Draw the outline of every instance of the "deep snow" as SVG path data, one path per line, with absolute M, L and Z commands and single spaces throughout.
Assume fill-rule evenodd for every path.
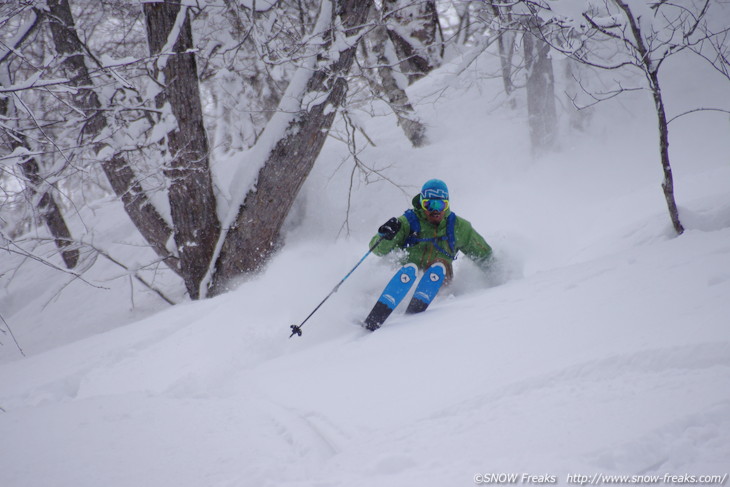
M 564 485 L 569 474 L 684 475 L 730 474 L 730 140 L 727 114 L 704 112 L 672 122 L 671 147 L 678 201 L 687 233 L 674 237 L 664 203 L 651 99 L 647 93 L 633 93 L 596 107 L 587 132 L 570 132 L 565 123 L 557 152 L 535 160 L 530 155 L 523 108 L 510 112 L 499 97 L 499 80 L 483 77 L 493 60 L 484 55 L 457 79 L 446 68 L 413 87 L 411 94 L 429 128 L 430 146 L 412 150 L 390 116 L 361 117 L 376 147 L 365 146 L 359 157 L 404 189 L 373 175 L 355 175 L 349 215 L 346 211 L 352 162 L 343 144 L 330 139 L 287 224 L 287 244 L 261 275 L 240 284 L 234 292 L 212 299 L 170 307 L 138 284 L 133 287 L 123 271 L 100 258 L 85 277 L 99 289 L 29 261 L 12 274 L 18 257 L 2 256 L 0 310 L 29 357 L 22 359 L 7 335 L 0 336 L 0 486 L 88 486 L 474 486 L 476 475 L 522 473 L 551 476 Z M 366 333 L 354 323 L 364 317 L 394 269 L 388 260 L 369 257 L 304 327 L 304 336 L 289 339 L 289 325 L 300 322 L 365 253 L 368 239 L 380 223 L 403 211 L 422 182 L 432 177 L 444 178 L 450 186 L 454 211 L 471 221 L 496 250 L 497 266 L 484 276 L 463 257 L 457 263 L 457 280 L 423 315 L 406 317 L 398 310 L 378 333 Z M 730 101 L 730 84 L 709 72 L 694 75 L 687 60 L 669 67 L 665 93 L 672 112 Z M 139 242 L 113 199 L 84 210 L 87 223 L 97 228 L 97 243 L 124 260 L 142 264 L 155 258 L 138 254 Z M 161 269 L 155 282 L 180 301 L 180 287 Z M 686 90 L 702 79 L 705 90 Z

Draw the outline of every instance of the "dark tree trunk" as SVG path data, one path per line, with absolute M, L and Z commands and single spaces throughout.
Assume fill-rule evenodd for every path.
M 54 238 L 54 242 L 59 251 L 66 267 L 72 270 L 78 263 L 80 251 L 76 248 L 68 248 L 72 242 L 72 236 L 60 208 L 56 202 L 52 192 L 44 183 L 40 170 L 40 166 L 35 158 L 28 158 L 19 164 L 25 178 L 26 186 L 30 199 L 37 201 L 37 208 L 40 216 L 43 220 Z M 17 148 L 26 146 L 25 137 L 21 134 L 6 128 L 8 146 L 13 150 Z M 7 98 L 0 98 L 0 115 L 7 117 L 9 109 L 9 102 Z
M 150 52 L 155 56 L 171 41 L 173 54 L 162 53 L 157 62 L 157 67 L 161 66 L 162 79 L 157 78 L 166 87 L 157 101 L 159 106 L 168 101 L 177 123 L 177 128 L 168 133 L 168 144 L 171 160 L 164 171 L 170 182 L 168 191 L 176 244 L 182 273 L 190 297 L 196 300 L 199 296 L 200 283 L 207 273 L 220 230 L 209 164 L 209 150 L 207 136 L 204 126 L 196 62 L 193 52 L 187 52 L 193 48 L 191 25 L 187 7 L 181 7 L 180 2 L 167 0 L 163 3 L 145 3 L 144 8 Z M 177 38 L 168 39 L 171 35 Z
M 500 57 L 501 71 L 505 93 L 509 98 L 515 90 L 514 83 L 512 77 L 512 67 L 514 48 L 514 33 L 507 31 L 500 34 L 498 41 L 498 46 Z M 514 101 L 512 103 L 512 108 L 516 107 Z
M 515 90 L 512 74 L 515 36 L 512 24 L 512 16 L 509 5 L 496 5 L 494 1 L 490 1 L 491 12 L 495 19 L 497 19 L 501 29 L 498 33 L 498 46 L 503 84 L 506 95 L 510 97 Z M 513 109 L 516 105 L 515 100 L 511 99 L 511 106 Z
M 72 236 L 61 211 L 52 194 L 49 190 L 43 190 L 44 185 L 40 173 L 40 169 L 36 160 L 32 158 L 19 164 L 26 179 L 26 185 L 32 199 L 38 198 L 37 208 L 41 217 L 47 226 L 51 234 L 54 238 L 55 245 L 59 250 L 65 265 L 68 269 L 72 269 L 77 265 L 79 258 L 79 252 L 78 248 L 68 248 L 72 243 Z
M 300 114 L 289 122 L 288 128 L 268 156 L 258 176 L 256 187 L 248 193 L 236 219 L 229 229 L 219 253 L 209 291 L 212 296 L 226 291 L 228 282 L 235 277 L 259 270 L 274 249 L 279 237 L 280 229 L 302 185 L 320 152 L 336 114 L 336 110 L 344 101 L 347 90 L 347 82 L 345 77 L 353 62 L 357 47 L 357 43 L 340 52 L 334 59 L 319 59 L 317 70 L 312 72 L 307 84 L 306 93 L 327 93 L 325 99 L 319 103 L 302 108 Z M 357 34 L 366 20 L 373 0 L 333 0 L 332 26 L 338 18 L 350 39 Z M 321 51 L 325 53 L 332 42 L 330 38 Z
M 85 139 L 94 139 L 107 125 L 106 119 L 99 110 L 101 106 L 84 59 L 85 48 L 77 34 L 72 14 L 67 0 L 47 0 L 49 12 L 38 11 L 39 15 L 45 15 L 49 22 L 53 41 L 57 51 L 61 56 L 65 56 L 62 65 L 71 85 L 77 88 L 72 98 L 75 106 L 86 114 L 82 135 Z M 173 232 L 149 200 L 128 163 L 123 157 L 116 155 L 110 160 L 102 160 L 101 166 L 116 195 L 122 199 L 125 209 L 131 220 L 158 255 L 164 258 L 169 267 L 175 271 L 180 272 L 176 257 L 172 256 L 165 246 Z M 97 143 L 97 152 L 105 146 L 101 143 Z
M 414 147 L 421 147 L 426 143 L 425 126 L 419 121 L 404 89 L 399 84 L 392 66 L 398 63 L 398 59 L 391 59 L 388 55 L 387 43 L 390 42 L 386 27 L 380 24 L 371 32 L 370 37 L 372 41 L 372 49 L 377 65 L 377 71 L 381 81 L 380 89 L 385 96 L 390 106 L 394 112 L 403 131 Z
M 443 54 L 443 43 L 435 0 L 423 0 L 416 2 L 412 0 L 383 0 L 383 13 L 389 26 L 388 33 L 395 47 L 402 72 L 407 75 L 411 84 L 426 75 L 440 64 Z
M 533 28 L 524 33 L 523 38 L 525 63 L 527 80 L 526 84 L 527 96 L 528 119 L 532 149 L 534 154 L 541 154 L 554 147 L 556 134 L 557 122 L 554 89 L 554 78 L 552 62 L 549 56 L 550 46 L 540 38 L 534 36 L 531 32 L 538 32 Z
M 133 170 L 124 158 L 119 155 L 116 155 L 110 159 L 102 162 L 102 168 L 114 192 L 122 201 L 126 212 L 140 233 L 156 252 L 172 270 L 182 276 L 179 259 L 167 249 L 167 243 L 172 236 L 172 230 L 157 210 L 151 203 L 144 189 L 138 180 Z
M 72 237 L 62 213 L 51 192 L 42 190 L 43 184 L 38 163 L 35 159 L 29 159 L 19 164 L 27 181 L 27 186 L 33 198 L 37 197 L 36 193 L 40 194 L 37 206 L 41 217 L 45 222 L 50 232 L 54 238 L 55 245 L 61 252 L 62 259 L 68 269 L 72 269 L 77 265 L 79 258 L 79 252 L 78 248 L 67 249 L 72 243 Z

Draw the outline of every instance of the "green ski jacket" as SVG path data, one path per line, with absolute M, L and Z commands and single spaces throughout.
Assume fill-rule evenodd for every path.
M 462 252 L 481 267 L 486 268 L 492 256 L 492 250 L 483 237 L 472 227 L 471 223 L 461 217 L 455 216 L 454 229 L 453 235 L 455 248 L 450 248 L 447 231 L 449 217 L 451 210 L 447 209 L 445 216 L 437 227 L 427 220 L 425 212 L 420 206 L 420 196 L 416 195 L 412 200 L 414 212 L 418 219 L 420 226 L 420 231 L 412 236 L 411 226 L 406 216 L 402 215 L 398 218 L 401 223 L 401 228 L 392 240 L 383 240 L 373 251 L 376 255 L 383 256 L 396 249 L 405 249 L 405 255 L 401 263 L 415 263 L 419 269 L 426 269 L 436 262 L 441 262 L 445 264 L 447 269 L 447 275 L 450 279 L 453 275 L 452 263 L 458 252 Z M 424 240 L 409 245 L 409 236 Z M 376 234 L 370 241 L 371 248 L 380 237 Z

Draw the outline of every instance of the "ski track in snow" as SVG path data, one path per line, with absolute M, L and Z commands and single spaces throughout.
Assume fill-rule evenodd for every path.
M 730 428 L 730 391 L 717 389 L 708 394 L 706 387 L 730 381 L 730 342 L 660 349 L 616 356 L 584 363 L 508 385 L 437 412 L 404 427 L 385 431 L 371 431 L 349 441 L 346 449 L 339 448 L 314 481 L 318 485 L 368 485 L 361 479 L 375 479 L 378 485 L 401 485 L 417 482 L 440 485 L 433 480 L 452 481 L 460 472 L 468 481 L 468 473 L 480 467 L 520 472 L 530 469 L 566 476 L 578 466 L 588 472 L 615 472 L 635 474 L 696 471 L 699 464 L 709 472 L 724 467 L 729 450 L 725 437 Z M 449 458 L 449 451 L 466 452 L 458 465 L 441 464 L 435 469 L 424 470 L 422 459 Z M 607 435 L 602 421 L 609 421 L 618 427 Z M 696 396 L 694 401 L 676 402 L 686 395 Z M 326 479 L 339 479 L 329 484 Z

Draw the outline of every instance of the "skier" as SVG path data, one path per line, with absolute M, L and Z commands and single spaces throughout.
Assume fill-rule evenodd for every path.
M 391 218 L 380 227 L 370 243 L 371 248 L 381 239 L 380 243 L 372 250 L 376 255 L 383 256 L 397 249 L 403 249 L 405 254 L 401 262 L 405 266 L 393 277 L 363 325 L 371 331 L 377 330 L 407 293 L 415 280 L 417 269 L 425 272 L 405 313 L 417 313 L 425 310 L 433 299 L 443 283 L 451 280 L 453 276 L 453 263 L 459 250 L 481 267 L 486 269 L 491 259 L 492 249 L 481 235 L 473 229 L 471 224 L 451 211 L 449 203 L 449 193 L 447 185 L 439 179 L 431 179 L 424 184 L 420 192 L 412 200 L 413 207 L 400 216 Z

